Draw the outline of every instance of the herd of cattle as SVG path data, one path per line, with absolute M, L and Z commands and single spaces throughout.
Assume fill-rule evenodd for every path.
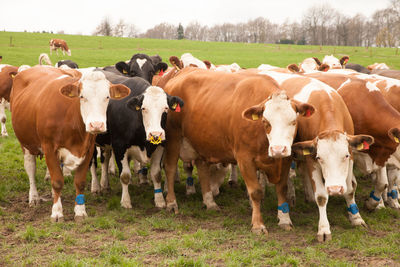
M 293 202 L 293 186 L 289 177 L 292 162 L 296 162 L 297 170 L 303 180 L 306 198 L 318 205 L 320 217 L 317 236 L 319 241 L 332 239 L 326 208 L 329 196 L 338 195 L 345 197 L 350 223 L 365 226 L 355 200 L 357 182 L 353 172 L 353 163 L 363 174 L 371 174 L 373 190 L 365 204 L 370 211 L 384 206 L 384 200 L 390 208 L 399 209 L 398 194 L 400 174 L 400 72 L 375 65 L 368 69 L 356 64 L 347 63 L 348 57 L 340 59 L 327 55 L 321 63 L 317 58 L 307 58 L 298 66 L 294 64 L 281 68 L 264 64 L 254 69 L 243 69 L 237 64 L 215 66 L 212 62 L 199 60 L 187 52 L 180 57 L 170 56 L 171 68 L 160 57 L 136 54 L 129 60 L 119 62 L 112 66 L 80 69 L 73 61 L 60 61 L 54 67 L 41 63 L 52 64 L 46 54 L 41 55 L 37 67 L 0 65 L 0 84 L 2 135 L 6 135 L 4 108 L 9 101 L 14 132 L 20 143 L 24 154 L 24 166 L 30 180 L 29 205 L 36 205 L 41 201 L 35 185 L 36 157 L 44 155 L 51 181 L 53 198 L 51 221 L 64 221 L 60 194 L 64 184 L 63 171 L 74 171 L 74 183 L 76 188 L 75 219 L 80 220 L 86 217 L 84 192 L 86 176 L 89 168 L 92 176 L 91 192 L 96 193 L 109 189 L 108 174 L 115 158 L 122 187 L 121 205 L 125 208 L 132 208 L 128 187 L 131 181 L 130 161 L 135 160 L 134 167 L 142 182 L 146 182 L 148 164 L 154 191 L 155 206 L 178 212 L 178 205 L 174 190 L 178 160 L 182 159 L 187 176 L 187 194 L 195 192 L 191 174 L 196 165 L 204 203 L 208 209 L 219 209 L 214 199 L 230 168 L 233 175 L 231 182 L 236 182 L 236 165 L 240 171 L 246 185 L 252 208 L 252 231 L 268 234 L 260 213 L 260 203 L 263 197 L 265 180 L 275 185 L 278 203 L 277 210 L 278 224 L 285 229 L 292 229 L 289 204 Z M 96 177 L 97 153 L 96 146 L 101 150 L 101 180 Z M 165 200 L 161 184 L 161 168 L 166 173 Z M 57 47 L 52 39 L 50 47 Z

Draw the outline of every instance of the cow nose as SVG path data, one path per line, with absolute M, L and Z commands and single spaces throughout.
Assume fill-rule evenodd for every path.
M 89 131 L 92 132 L 103 132 L 105 131 L 104 122 L 90 122 L 89 125 Z
M 155 144 L 160 144 L 162 141 L 162 134 L 164 133 L 160 132 L 153 132 L 149 133 L 148 141 L 149 139 L 150 143 Z
M 271 155 L 272 157 L 276 157 L 285 156 L 285 153 L 287 150 L 286 146 L 282 146 L 274 145 L 276 146 L 271 146 L 270 151 L 271 149 Z
M 337 195 L 343 195 L 344 191 L 344 190 L 343 186 L 328 186 L 327 188 L 328 194 L 332 196 Z

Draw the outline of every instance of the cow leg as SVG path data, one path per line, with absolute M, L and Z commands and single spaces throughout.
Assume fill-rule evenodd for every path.
M 362 218 L 359 212 L 357 205 L 355 201 L 355 194 L 357 186 L 357 182 L 353 172 L 353 162 L 351 159 L 349 162 L 349 172 L 346 183 L 347 183 L 347 192 L 345 192 L 344 197 L 346 201 L 348 214 L 349 218 L 350 221 L 353 226 L 358 226 L 360 225 L 365 227 L 367 226 L 365 222 Z
M 74 218 L 76 222 L 80 222 L 80 221 L 84 220 L 84 218 L 88 217 L 87 212 L 86 214 L 84 192 L 86 180 L 86 174 L 92 157 L 88 155 L 93 155 L 94 148 L 94 144 L 89 150 L 88 154 L 83 162 L 78 167 L 75 172 L 74 181 L 76 191 L 75 206 L 74 208 L 75 216 Z
M 194 169 L 192 162 L 183 162 L 183 168 L 185 172 L 187 178 L 186 179 L 186 195 L 189 195 L 197 193 L 194 185 L 193 172 L 193 167 Z
M 113 152 L 111 150 L 111 158 L 110 158 L 108 170 L 109 174 L 115 175 L 116 174 L 115 161 L 115 156 Z
M 245 183 L 247 188 L 248 193 L 250 197 L 252 209 L 252 231 L 256 233 L 263 233 L 268 236 L 268 232 L 263 222 L 260 210 L 260 206 L 263 195 L 262 189 L 258 181 L 257 176 L 257 171 L 252 159 L 248 155 L 244 154 L 241 158 L 240 155 L 237 156 L 238 166 L 242 174 Z
M 0 112 L 1 130 L 1 135 L 4 137 L 8 136 L 7 130 L 6 127 L 6 117 L 5 108 L 6 100 L 3 98 L 2 97 L 0 104 Z
M 46 165 L 46 172 L 44 178 L 45 181 L 49 181 L 50 179 L 50 175 L 48 167 Z
M 291 166 L 289 172 L 289 176 L 287 182 L 287 192 L 286 197 L 289 204 L 289 206 L 294 207 L 295 205 L 296 199 L 295 194 L 294 179 L 296 178 L 295 165 L 294 161 L 292 161 Z
M 167 206 L 167 211 L 174 211 L 177 215 L 179 212 L 174 189 L 175 177 L 177 170 L 177 166 L 179 158 L 180 151 L 181 145 L 181 138 L 176 130 L 168 131 L 166 138 L 168 141 L 166 143 L 164 159 L 164 167 L 166 175 L 166 179 L 168 184 L 168 193 L 166 198 Z
M 36 156 L 31 154 L 30 153 L 27 149 L 23 148 L 24 156 L 24 167 L 28 176 L 30 185 L 29 196 L 29 206 L 34 206 L 39 204 L 40 200 L 36 185 L 35 179 L 36 171 Z
M 400 170 L 397 168 L 390 168 L 392 169 L 388 169 L 388 184 L 389 186 L 386 195 L 387 193 L 387 202 L 389 206 L 390 207 L 396 209 L 400 209 L 400 205 L 398 199 L 398 192 L 396 182 L 400 176 Z
M 210 186 L 214 197 L 218 196 L 220 192 L 219 189 L 223 183 L 228 172 L 230 168 L 230 165 L 224 166 L 221 164 L 212 164 L 210 167 Z
M 154 187 L 154 196 L 155 206 L 158 208 L 164 208 L 166 207 L 166 203 L 164 199 L 162 191 L 161 178 L 161 162 L 164 151 L 164 147 L 158 146 L 156 150 L 153 152 L 151 160 L 150 174 Z
M 89 167 L 92 179 L 91 182 L 91 192 L 92 194 L 96 194 L 100 193 L 100 185 L 99 181 L 97 177 L 96 169 L 97 165 L 97 159 L 98 147 L 95 148 L 94 151 Z
M 232 187 L 237 186 L 238 182 L 238 174 L 237 165 L 235 164 L 230 164 L 230 171 L 231 169 L 230 176 L 228 182 L 228 184 Z
M 101 192 L 106 192 L 110 190 L 108 171 L 109 163 L 112 152 L 112 150 L 110 146 L 106 146 L 105 148 L 101 148 L 101 171 L 100 188 Z
M 210 164 L 209 164 L 204 161 L 200 159 L 195 160 L 195 164 L 197 168 L 199 180 L 203 197 L 203 204 L 206 205 L 207 209 L 210 210 L 218 210 L 219 208 L 217 204 L 215 203 L 211 189 L 210 184 L 211 171 L 210 170 Z
M 48 167 L 50 174 L 52 188 L 53 196 L 53 202 L 51 218 L 51 222 L 64 222 L 63 210 L 61 200 L 61 191 L 63 187 L 64 183 L 64 179 L 60 165 L 60 161 L 58 160 L 57 156 L 52 147 L 43 146 L 45 154 L 46 163 Z
M 298 169 L 300 173 L 302 178 L 305 196 L 305 201 L 309 203 L 311 203 L 315 202 L 314 191 L 311 183 L 311 179 L 308 172 L 307 167 L 305 162 L 298 162 Z
M 121 206 L 124 208 L 131 209 L 132 207 L 128 187 L 131 180 L 131 175 L 130 168 L 129 164 L 128 151 L 125 151 L 122 161 L 118 161 L 118 158 L 116 154 L 116 157 L 118 166 L 120 170 L 120 180 L 122 187 Z
M 365 204 L 368 210 L 374 210 L 380 203 L 380 202 L 384 203 L 381 197 L 383 192 L 388 186 L 388 180 L 386 166 L 379 168 L 376 173 L 375 190 L 371 191 L 369 199 L 368 199 Z
M 139 181 L 139 185 L 142 185 L 149 184 L 148 177 L 147 178 L 148 170 L 147 166 L 143 164 L 143 166 L 139 161 L 135 160 L 134 161 L 134 166 L 138 166 L 139 168 L 138 172 L 137 170 Z
M 277 216 L 279 220 L 278 225 L 282 228 L 286 230 L 291 230 L 293 225 L 290 218 L 289 209 L 289 205 L 286 198 L 287 192 L 287 183 L 291 161 L 288 159 L 281 159 L 281 170 L 279 182 L 277 183 L 275 187 L 278 201 L 278 209 Z
M 322 175 L 321 170 L 319 164 L 314 164 L 312 173 L 311 174 L 311 178 L 314 183 L 315 187 L 315 191 L 314 195 L 315 197 L 315 201 L 317 204 L 319 211 L 319 220 L 317 238 L 319 242 L 328 241 L 332 239 L 329 222 L 327 216 L 327 209 L 326 211 L 329 196 L 324 184 Z

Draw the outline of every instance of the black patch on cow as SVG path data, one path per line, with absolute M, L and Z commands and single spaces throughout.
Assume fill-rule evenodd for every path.
M 351 69 L 361 73 L 370 74 L 371 74 L 371 71 L 363 66 L 359 64 L 352 63 L 348 63 L 345 65 L 345 69 Z
M 61 60 L 57 62 L 57 67 L 59 67 L 63 65 L 65 65 L 73 69 L 77 69 L 79 68 L 77 64 L 78 63 L 76 63 L 71 60 Z

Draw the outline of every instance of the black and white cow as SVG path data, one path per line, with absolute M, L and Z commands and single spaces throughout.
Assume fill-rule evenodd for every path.
M 131 174 L 129 166 L 129 161 L 134 159 L 138 161 L 142 164 L 147 164 L 151 161 L 151 168 L 150 175 L 154 185 L 155 201 L 155 206 L 161 208 L 165 207 L 165 201 L 162 193 L 161 184 L 161 161 L 165 137 L 165 133 L 164 129 L 167 117 L 167 112 L 171 110 L 179 112 L 184 103 L 179 97 L 171 96 L 167 95 L 161 87 L 153 86 L 144 79 L 137 77 L 124 77 L 107 71 L 103 71 L 107 79 L 112 83 L 120 83 L 130 88 L 131 92 L 129 96 L 119 102 L 110 100 L 107 110 L 107 133 L 103 135 L 98 135 L 95 142 L 102 147 L 104 151 L 104 161 L 102 164 L 102 174 L 100 184 L 98 182 L 96 176 L 92 174 L 92 189 L 106 189 L 108 185 L 108 165 L 111 154 L 111 148 L 114 153 L 118 168 L 122 189 L 121 205 L 125 208 L 132 208 L 128 188 L 131 178 Z
M 72 69 L 77 69 L 79 68 L 77 64 L 77 63 L 73 62 L 75 61 L 69 60 L 62 60 L 58 61 L 55 65 L 55 67 L 60 68 L 62 67 L 60 66 L 66 66 Z
M 363 66 L 359 64 L 353 63 L 348 63 L 345 65 L 345 69 L 351 69 L 361 73 L 370 74 L 371 72 L 370 70 Z

